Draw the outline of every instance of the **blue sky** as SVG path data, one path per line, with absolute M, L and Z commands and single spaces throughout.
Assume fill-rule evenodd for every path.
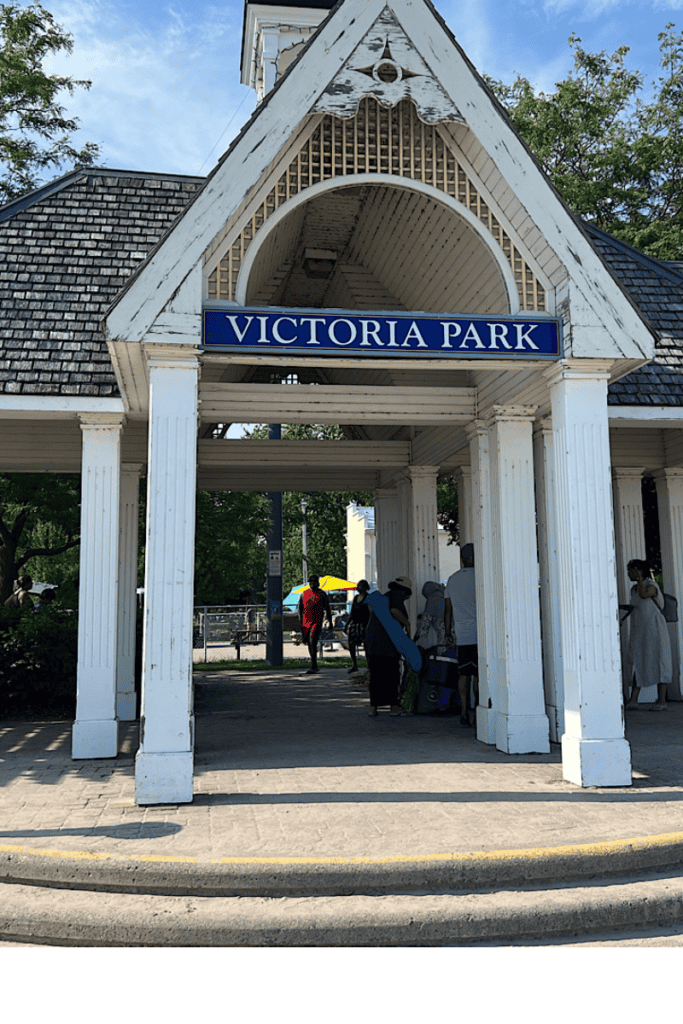
M 93 141 L 101 145 L 100 165 L 118 168 L 193 174 L 207 173 L 255 108 L 255 95 L 238 81 L 243 0 L 228 0 L 222 3 L 152 0 L 42 0 L 55 17 L 74 37 L 74 53 L 57 58 L 50 69 L 93 81 L 92 90 L 67 99 L 67 110 L 81 120 L 80 142 Z M 669 21 L 683 28 L 683 0 L 436 0 L 436 6 L 478 69 L 509 82 L 519 72 L 546 91 L 567 74 L 572 62 L 567 39 L 573 31 L 581 37 L 583 47 L 591 51 L 612 50 L 623 43 L 631 48 L 627 64 L 644 72 L 646 83 L 658 76 L 658 34 Z

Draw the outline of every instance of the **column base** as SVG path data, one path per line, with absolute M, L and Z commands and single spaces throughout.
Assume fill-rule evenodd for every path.
M 476 736 L 478 741 L 490 745 L 495 745 L 496 739 L 496 712 L 492 709 L 479 705 L 476 707 Z
M 553 705 L 546 705 L 546 713 L 549 721 L 550 739 L 552 743 L 560 743 L 564 730 L 564 708 Z
M 549 723 L 546 715 L 507 715 L 498 712 L 496 722 L 496 748 L 508 754 L 535 753 L 546 753 L 550 752 L 549 731 Z
M 605 739 L 583 740 L 565 734 L 562 738 L 562 754 L 563 778 L 567 781 L 583 787 L 617 787 L 630 786 L 632 782 L 630 743 L 625 739 Z
M 135 802 L 139 805 L 190 803 L 193 799 L 193 751 L 186 752 L 138 753 L 136 757 L 135 784 Z
M 109 719 L 105 720 L 83 720 L 74 722 L 72 733 L 72 759 L 81 759 L 114 758 L 118 755 L 118 723 L 116 719 Z
M 124 692 L 117 694 L 117 716 L 118 720 L 128 722 L 135 721 L 137 717 L 136 712 L 137 701 L 135 692 Z

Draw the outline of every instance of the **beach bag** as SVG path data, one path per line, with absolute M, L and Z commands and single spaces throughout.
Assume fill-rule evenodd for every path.
M 655 600 L 655 603 L 667 622 L 674 623 L 678 622 L 677 603 L 677 599 L 672 595 L 662 592 L 662 596 L 664 604 L 662 608 Z

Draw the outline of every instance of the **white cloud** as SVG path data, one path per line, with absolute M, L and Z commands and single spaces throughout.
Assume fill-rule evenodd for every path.
M 575 9 L 579 10 L 578 16 L 586 20 L 594 19 L 607 12 L 616 8 L 630 6 L 630 0 L 544 0 L 543 9 L 546 14 L 557 16 Z
M 74 35 L 74 53 L 54 58 L 50 70 L 92 80 L 92 89 L 66 100 L 65 106 L 81 121 L 80 141 L 91 140 L 102 144 L 101 164 L 114 167 L 196 174 L 247 93 L 241 112 L 202 171 L 206 174 L 255 104 L 251 94 L 238 83 L 242 9 L 235 2 L 222 8 L 192 6 L 194 21 L 174 8 L 156 9 L 151 24 L 125 18 L 124 9 L 104 0 L 57 0 L 49 5 L 56 19 Z

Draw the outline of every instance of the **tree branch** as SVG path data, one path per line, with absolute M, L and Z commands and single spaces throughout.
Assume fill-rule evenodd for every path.
M 55 548 L 29 549 L 22 558 L 15 562 L 16 569 L 23 567 L 31 558 L 39 556 L 52 556 L 60 554 L 76 546 L 81 542 L 79 537 Z

